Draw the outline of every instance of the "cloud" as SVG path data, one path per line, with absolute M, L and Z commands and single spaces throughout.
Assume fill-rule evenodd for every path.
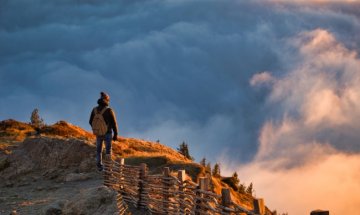
M 356 52 L 349 50 L 336 40 L 332 34 L 324 30 L 318 29 L 313 31 L 303 33 L 290 42 L 291 44 L 299 47 L 299 59 L 301 63 L 294 67 L 292 71 L 283 78 L 276 81 L 274 85 L 268 101 L 270 105 L 275 104 L 280 107 L 283 114 L 283 118 L 272 124 L 278 128 L 284 127 L 284 125 L 292 125 L 283 133 L 298 136 L 305 136 L 299 139 L 312 143 L 311 139 L 325 143 L 329 143 L 339 150 L 343 150 L 348 151 L 349 147 L 353 151 L 357 151 L 359 147 L 358 143 L 352 139 L 356 134 L 349 135 L 336 139 L 336 135 L 340 136 L 349 127 L 354 127 L 359 128 L 359 123 L 353 118 L 360 115 L 359 84 L 360 76 L 357 69 L 360 65 L 360 61 Z M 279 129 L 279 133 L 283 131 L 283 129 Z
M 357 53 L 348 49 L 334 37 L 332 33 L 323 29 L 317 29 L 310 31 L 305 31 L 288 40 L 288 45 L 296 48 L 299 52 L 298 61 L 285 76 L 277 78 L 273 83 L 267 105 L 277 107 L 277 113 L 269 120 L 264 123 L 259 138 L 259 148 L 252 162 L 237 167 L 237 164 L 225 159 L 226 166 L 225 171 L 230 174 L 230 169 L 236 169 L 244 180 L 254 182 L 258 195 L 266 197 L 268 204 L 274 208 L 278 208 L 291 214 L 307 214 L 312 210 L 319 208 L 328 209 L 333 214 L 353 214 L 358 210 L 360 185 L 360 163 L 359 142 L 357 132 L 360 128 L 357 118 L 360 114 L 360 91 L 359 86 L 360 74 L 358 70 L 360 63 Z M 261 83 L 265 80 L 272 78 L 269 74 L 264 73 L 254 75 L 251 81 Z
M 270 84 L 275 80 L 269 72 L 265 71 L 266 72 L 262 72 L 254 75 L 253 76 L 250 81 L 250 85 L 253 86 L 261 85 L 266 84 Z

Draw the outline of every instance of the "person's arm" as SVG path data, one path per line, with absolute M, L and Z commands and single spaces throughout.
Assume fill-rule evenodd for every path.
M 111 127 L 114 133 L 114 135 L 113 139 L 116 140 L 117 138 L 118 132 L 118 128 L 115 114 L 113 110 L 111 109 L 110 108 L 110 112 L 111 118 L 110 119 Z
M 93 109 L 90 116 L 89 122 L 90 126 L 92 126 L 92 122 L 94 117 L 95 112 L 94 114 L 94 109 Z

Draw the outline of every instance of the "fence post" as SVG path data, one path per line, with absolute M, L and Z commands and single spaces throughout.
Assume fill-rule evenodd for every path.
M 164 167 L 163 176 L 163 210 L 165 214 L 169 214 L 170 204 L 169 205 L 170 197 L 170 191 L 169 193 L 170 187 L 170 179 L 169 181 L 170 173 L 170 168 L 168 167 Z
M 199 180 L 198 190 L 196 191 L 195 210 L 195 214 L 198 215 L 203 214 L 203 212 L 206 213 L 206 210 L 202 208 L 203 200 L 202 201 L 203 194 L 199 191 L 207 191 L 209 187 L 209 183 L 208 185 L 209 180 L 208 180 L 204 177 L 200 177 Z
M 261 199 L 254 199 L 253 203 L 254 205 L 254 211 L 256 214 L 263 215 L 265 214 L 265 207 L 264 200 L 260 198 Z
M 203 190 L 205 191 L 209 191 L 210 189 L 210 178 L 208 177 L 206 177 L 202 180 L 204 180 L 203 185 Z
M 145 163 L 141 163 L 140 168 L 139 188 L 138 193 L 138 208 L 142 209 L 146 209 L 147 207 L 147 194 L 148 194 L 146 189 L 145 188 L 146 184 L 147 172 L 147 166 Z
M 124 180 L 124 172 L 123 174 L 125 160 L 123 159 L 125 158 L 120 158 L 116 160 L 118 161 L 117 162 L 119 166 L 118 168 L 118 172 L 117 181 L 118 189 L 121 190 L 125 187 L 123 186 Z
M 178 173 L 178 179 L 180 183 L 179 186 L 179 210 L 180 214 L 185 214 L 186 207 L 184 203 L 185 200 L 183 192 L 185 191 L 184 187 L 184 183 L 186 178 L 186 174 L 185 170 L 179 170 Z
M 113 184 L 112 179 L 112 162 L 111 155 L 106 154 L 103 161 L 104 163 L 103 178 L 104 176 L 104 185 L 108 187 L 112 187 Z
M 222 188 L 222 193 L 221 191 L 222 197 L 222 203 L 221 203 L 223 207 L 225 207 L 223 210 L 223 214 L 230 214 L 230 213 L 226 208 L 230 208 L 231 204 L 231 199 L 230 190 L 227 188 Z

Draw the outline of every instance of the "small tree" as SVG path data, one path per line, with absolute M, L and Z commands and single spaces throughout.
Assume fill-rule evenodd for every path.
M 220 177 L 221 176 L 220 173 L 220 166 L 217 162 L 214 166 L 212 173 L 213 176 L 216 177 Z
M 205 172 L 209 174 L 211 177 L 211 166 L 210 162 L 206 163 L 206 158 L 205 157 L 200 161 L 200 165 L 201 165 L 205 168 Z
M 254 190 L 253 189 L 253 183 L 251 182 L 247 188 L 246 191 L 246 193 L 252 195 Z
M 211 164 L 209 161 L 206 166 L 206 171 L 211 174 Z
M 234 172 L 232 176 L 232 180 L 235 185 L 237 186 L 239 184 L 240 180 L 239 180 L 237 172 Z
M 187 158 L 191 160 L 193 160 L 195 159 L 191 156 L 190 155 L 188 145 L 188 144 L 184 142 L 180 144 L 179 148 L 177 148 L 178 152 L 183 155 Z
M 246 192 L 246 188 L 245 184 L 240 184 L 238 188 L 238 192 L 242 194 L 245 194 Z
M 200 161 L 200 165 L 203 165 L 201 166 L 206 167 L 206 158 L 205 157 Z
M 32 113 L 31 116 L 30 120 L 31 124 L 32 125 L 36 127 L 37 128 L 42 128 L 40 127 L 44 126 L 44 121 L 41 117 L 40 119 L 39 112 L 40 111 L 36 108 L 35 108 Z

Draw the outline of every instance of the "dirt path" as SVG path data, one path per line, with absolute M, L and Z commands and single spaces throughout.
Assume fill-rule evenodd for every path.
M 36 179 L 36 176 L 28 176 L 24 179 L 16 182 L 12 184 L 8 183 L 1 186 L 0 193 L 0 214 L 8 215 L 12 210 L 16 210 L 20 214 L 33 215 L 44 214 L 46 206 L 50 205 L 58 201 L 70 199 L 72 197 L 78 194 L 81 190 L 101 186 L 103 181 L 100 174 L 94 174 L 93 177 L 87 180 L 80 181 L 58 182 L 54 180 Z

